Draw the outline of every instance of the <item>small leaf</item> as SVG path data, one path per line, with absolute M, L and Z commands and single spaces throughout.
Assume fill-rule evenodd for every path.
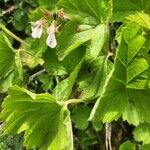
M 50 89 L 51 90 L 54 83 L 53 82 L 53 77 L 49 77 L 49 76 L 45 74 L 42 74 L 38 76 L 39 81 L 43 84 L 41 86 L 43 90 L 48 91 Z
M 73 107 L 72 116 L 72 120 L 75 124 L 75 127 L 79 128 L 78 129 L 84 130 L 88 127 L 89 121 L 88 123 L 88 118 L 90 114 L 91 110 L 91 108 L 85 105 L 80 105 L 78 106 L 74 108 Z
M 133 132 L 134 136 L 135 139 L 140 142 L 141 142 L 142 140 L 143 144 L 150 144 L 150 124 L 146 123 L 142 124 L 141 124 L 135 128 Z
M 80 69 L 84 60 L 84 59 L 83 57 L 77 66 L 76 66 L 74 70 L 70 75 L 69 77 L 57 84 L 57 85 L 54 90 L 53 94 L 56 98 L 58 101 L 63 101 L 67 100 L 70 96 L 74 85 L 75 83 L 75 81 L 78 75 Z
M 119 150 L 136 150 L 136 145 L 130 142 L 131 141 L 127 141 L 122 144 L 121 145 L 119 148 Z
M 103 126 L 102 122 L 93 121 L 92 123 L 93 127 L 97 132 L 102 130 Z
M 148 29 L 150 29 L 150 15 L 147 14 L 142 12 L 138 12 L 135 14 L 131 15 L 127 17 L 127 19 L 136 23 Z

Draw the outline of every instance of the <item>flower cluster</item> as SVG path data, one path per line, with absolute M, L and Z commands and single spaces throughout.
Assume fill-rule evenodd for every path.
M 51 48 L 55 48 L 57 46 L 57 42 L 55 34 L 56 33 L 58 28 L 56 24 L 56 21 L 53 21 L 47 30 L 47 32 L 48 36 L 46 40 L 46 44 Z M 35 38 L 41 38 L 43 30 L 44 26 L 45 28 L 45 23 L 46 23 L 44 19 L 39 19 L 41 20 L 37 20 L 34 24 L 33 22 L 33 26 L 31 27 L 32 33 L 32 37 Z M 64 20 L 66 21 L 67 19 L 71 19 L 70 18 L 66 16 L 63 10 L 64 9 L 62 9 L 58 11 L 58 16 L 59 18 Z M 45 10 L 44 13 L 46 15 L 51 16 L 50 12 Z

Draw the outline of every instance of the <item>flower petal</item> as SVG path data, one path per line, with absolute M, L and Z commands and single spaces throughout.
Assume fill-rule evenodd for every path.
M 49 32 L 49 34 L 46 41 L 47 45 L 51 48 L 55 48 L 57 45 L 56 36 L 55 38 L 55 33 L 53 32 Z
M 42 34 L 43 29 L 41 25 L 39 26 L 37 26 L 33 28 L 32 26 L 32 37 L 35 38 L 40 38 Z

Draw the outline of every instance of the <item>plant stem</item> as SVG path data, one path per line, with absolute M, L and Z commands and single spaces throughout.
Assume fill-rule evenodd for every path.
M 46 71 L 47 70 L 43 69 L 37 72 L 31 76 L 30 75 L 29 82 L 32 81 L 33 81 L 33 79 Z
M 75 104 L 82 103 L 84 101 L 81 99 L 70 99 L 64 102 L 60 102 L 60 104 L 64 105 L 68 106 L 67 105 L 71 104 Z
M 17 36 L 9 30 L 2 24 L 0 24 L 0 28 L 9 35 L 13 38 L 17 40 L 19 42 L 27 46 L 29 46 L 29 44 L 24 41 L 19 37 Z

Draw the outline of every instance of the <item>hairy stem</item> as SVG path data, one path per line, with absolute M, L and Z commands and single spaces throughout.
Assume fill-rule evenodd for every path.
M 83 103 L 83 100 L 81 99 L 70 99 L 64 102 L 60 102 L 61 105 L 66 105 L 66 106 L 70 104 L 74 104 Z
M 0 28 L 10 36 L 15 39 L 19 42 L 27 46 L 29 46 L 29 44 L 24 41 L 19 37 L 17 36 L 8 29 L 2 24 L 0 24 Z

